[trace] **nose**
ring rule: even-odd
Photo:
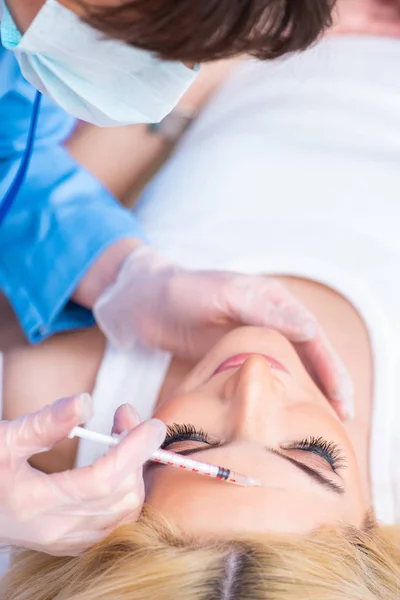
[[[285,408],[286,390],[284,383],[278,378],[265,359],[260,356],[251,356],[225,381],[222,391],[222,396],[230,405],[229,413],[231,434],[233,438],[245,438],[264,442],[270,430],[276,429],[277,421]]]

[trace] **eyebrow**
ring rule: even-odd
[[[294,459],[276,450],[266,447],[266,451],[275,455],[292,464],[314,481],[324,488],[339,495],[343,495],[345,491],[343,487],[323,475],[318,471],[301,462]],[[186,456],[187,455],[191,456],[200,452],[206,452],[206,451],[216,447],[220,448],[229,445],[227,444],[217,444],[213,445],[202,446],[198,448],[191,449],[187,449],[180,451],[174,451],[174,453]]]

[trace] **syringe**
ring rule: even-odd
[[[194,460],[176,453],[163,450],[157,450],[149,460],[154,462],[159,463],[209,477],[214,478],[244,487],[262,486],[262,483],[248,476],[237,473],[226,468]],[[119,444],[120,438],[109,436],[79,427],[75,427],[71,432],[69,438],[77,437],[111,446],[115,446]]]

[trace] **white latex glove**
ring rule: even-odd
[[[91,417],[92,403],[90,396],[84,395],[61,400],[37,413],[12,421],[0,421],[0,542],[33,549],[56,555],[77,555],[103,538],[118,524],[128,519],[133,521],[139,516],[144,498],[144,485],[142,475],[142,466],[165,439],[165,426],[161,421],[154,419],[141,424],[132,431],[115,447],[89,467],[48,475],[36,470],[29,465],[28,458],[64,439],[76,425],[86,422]],[[126,405],[117,411],[114,421],[113,433],[119,434],[139,424],[138,416],[132,408]]]
[[[171,264],[149,247],[142,246],[132,252],[124,263],[114,284],[105,291],[95,304],[94,311],[97,322],[110,341],[117,347],[123,350],[131,349],[135,335],[150,346],[159,347],[185,358],[201,358],[223,334],[238,325],[265,326],[280,332],[295,344],[301,343],[301,354],[324,392],[342,418],[350,416],[353,410],[353,389],[351,380],[343,365],[319,327],[313,315],[286,290],[276,279],[259,276],[250,276],[227,272],[209,271],[197,272],[183,269]]]

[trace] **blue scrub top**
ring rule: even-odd
[[[47,98],[43,97],[38,124],[33,155],[25,181],[0,230],[0,287],[9,300],[29,341],[34,344],[57,332],[89,326],[94,323],[92,313],[69,300],[80,281],[97,258],[112,244],[123,238],[144,238],[132,212],[122,207],[102,184],[73,159],[63,145],[75,126],[76,121]],[[22,76],[15,56],[0,45],[0,203],[18,168],[25,146],[36,91]]]

